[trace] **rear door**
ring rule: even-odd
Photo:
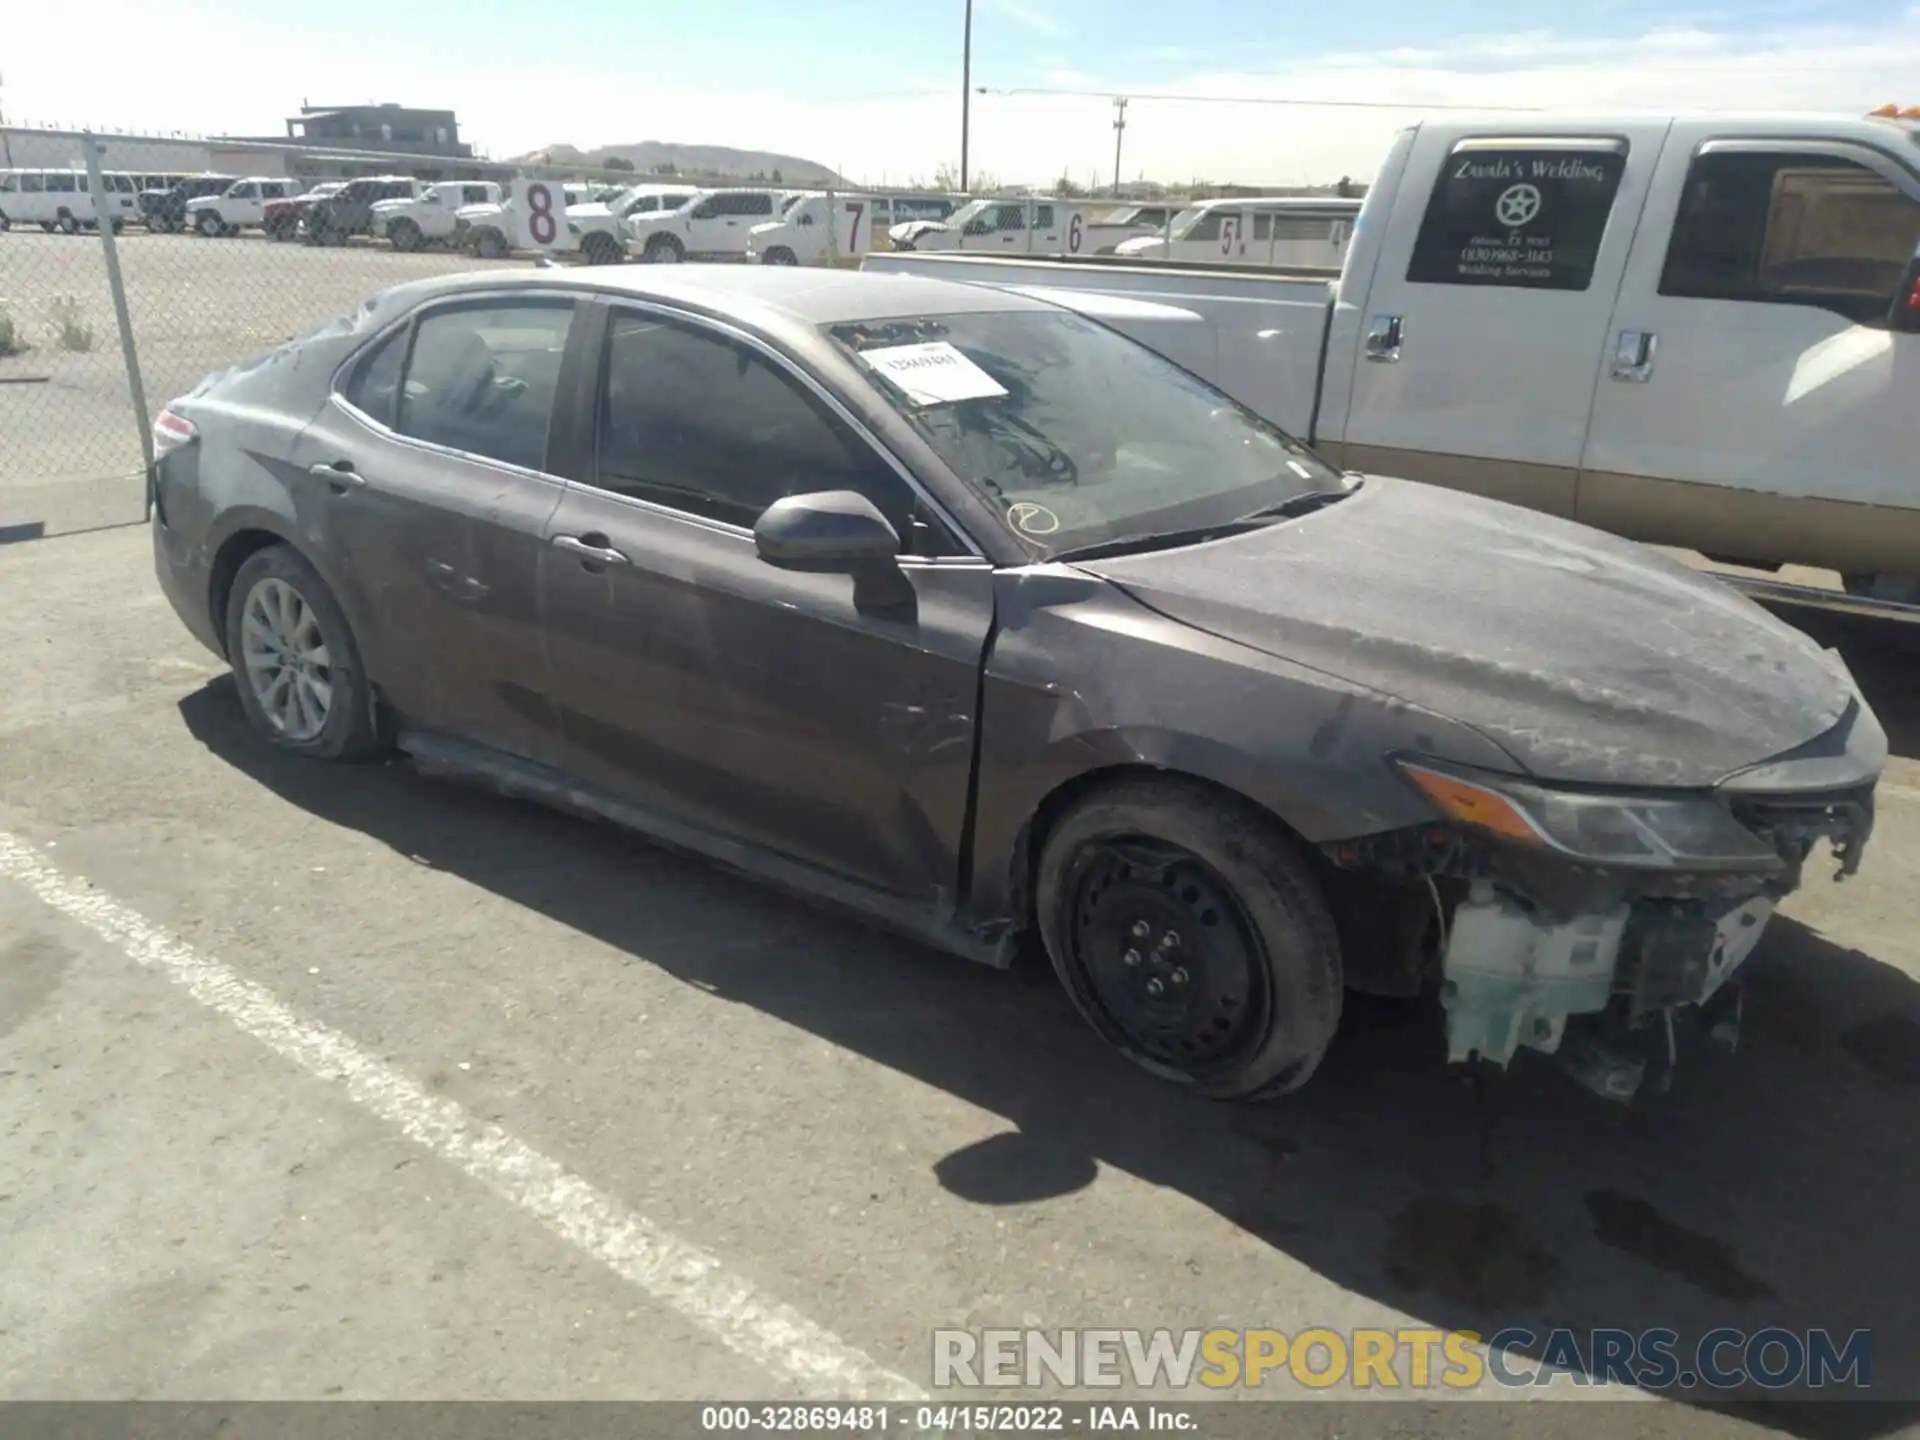
[[[824,392],[755,340],[714,323],[626,305],[609,310],[601,386],[589,420],[591,457],[550,523],[545,595],[567,770],[622,799],[688,828],[739,840],[877,889],[924,900],[953,894],[970,775],[980,667],[992,612],[992,571],[935,518],[902,473]],[[785,495],[838,488],[867,494],[905,538],[903,596],[877,597],[846,575],[794,573],[760,561],[750,528],[766,505]]]
[[[1579,519],[1642,539],[1685,544],[1738,558],[1789,559],[1902,573],[1920,568],[1920,483],[1914,478],[1912,401],[1920,391],[1920,335],[1895,332],[1889,324],[1920,234],[1920,175],[1878,149],[1806,135],[1753,140],[1703,121],[1676,124],[1609,330],[1610,349],[1598,388],[1579,499]]]
[[[1669,122],[1649,121],[1557,136],[1431,126],[1421,131],[1399,185],[1367,300],[1340,457],[1348,466],[1482,493],[1570,516],[1607,326]]]
[[[528,759],[550,763],[557,757],[558,733],[550,704],[538,592],[547,523],[565,487],[549,470],[550,423],[569,352],[576,302],[570,295],[514,291],[432,305],[366,352],[298,443],[296,483],[305,485],[314,534],[355,588],[358,613],[374,618],[371,662],[389,699],[410,724],[461,736]]]

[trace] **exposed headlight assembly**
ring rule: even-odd
[[[1519,846],[1543,849],[1595,864],[1652,869],[1733,869],[1745,871],[1784,868],[1785,862],[1773,846],[1738,822],[1724,805],[1707,796],[1657,796],[1560,790],[1498,774],[1407,759],[1394,760],[1397,770],[1448,818]]]

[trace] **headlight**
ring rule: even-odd
[[[570,234],[577,236],[582,234],[582,227],[579,221],[573,220],[568,220],[568,230]]]
[[[1512,777],[1396,759],[1398,770],[1447,817],[1521,846],[1548,849],[1598,864],[1657,869],[1773,868],[1784,864],[1777,850],[1740,824],[1720,802],[1705,796],[1669,797],[1593,793],[1553,789]]]

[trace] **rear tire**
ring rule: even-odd
[[[0,234],[7,233],[11,228],[11,223],[9,218],[4,211],[0,211]]]
[[[1114,781],[1080,800],[1054,824],[1039,854],[1036,913],[1045,947],[1074,1004],[1099,1033],[1140,1066],[1209,1097],[1240,1100],[1277,1096],[1302,1086],[1318,1066],[1337,1028],[1343,995],[1338,935],[1319,886],[1287,832],[1250,803],[1190,781],[1153,777]]]
[[[505,259],[509,252],[505,239],[499,232],[491,229],[478,231],[474,240],[474,253],[480,259]]]
[[[644,258],[648,263],[663,264],[673,264],[682,263],[685,258],[685,248],[677,237],[669,235],[656,235],[647,242],[644,252]]]
[[[254,553],[240,566],[229,592],[223,632],[243,711],[255,732],[277,748],[318,759],[349,760],[370,757],[384,749],[373,709],[373,697],[350,626],[325,581],[301,555],[288,545],[272,545]]]

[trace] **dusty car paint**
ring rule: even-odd
[[[1402,994],[1423,961],[1429,904],[1497,904],[1466,885],[1492,863],[1387,762],[1406,753],[1480,770],[1605,786],[1704,789],[1730,776],[1771,796],[1867,786],[1885,761],[1885,738],[1837,661],[1753,606],[1635,547],[1534,513],[1371,478],[1340,504],[1233,538],[1111,559],[1037,559],[822,330],[844,319],[1053,308],[1037,299],[916,278],[754,268],[733,272],[504,272],[424,281],[387,291],[333,329],[206,383],[174,408],[220,427],[221,444],[169,455],[156,479],[155,553],[162,584],[185,623],[218,654],[224,588],[248,550],[276,538],[297,545],[335,590],[402,745],[430,766],[484,773],[507,789],[612,818],[795,890],[835,901],[956,953],[1003,964],[1029,921],[1036,837],[1089,781],[1139,769],[1192,775],[1255,802],[1317,851],[1348,938],[1348,981]],[[784,359],[918,487],[960,546],[939,560],[900,559],[898,582],[876,587],[766,565],[746,533],[616,498],[591,486],[597,363],[612,302],[698,318]],[[547,294],[576,304],[543,467],[486,462],[384,430],[329,392],[343,366],[427,305],[473,296]],[[1575,866],[1534,855],[1499,872],[1506,884],[1563,899],[1575,922],[1620,908],[1678,924],[1680,900],[1640,880],[1569,885]],[[1460,1034],[1515,1035],[1537,1020],[1521,947],[1510,986],[1455,1022]],[[646,560],[611,577],[572,563],[547,540],[564,522]],[[1799,880],[1793,871],[1719,882],[1729,904]],[[1510,941],[1527,918],[1502,909],[1480,928]],[[1558,1019],[1500,1045],[1559,1043]],[[1866,830],[1835,822],[1820,833],[1857,846]],[[1387,914],[1398,953],[1369,954]]]

